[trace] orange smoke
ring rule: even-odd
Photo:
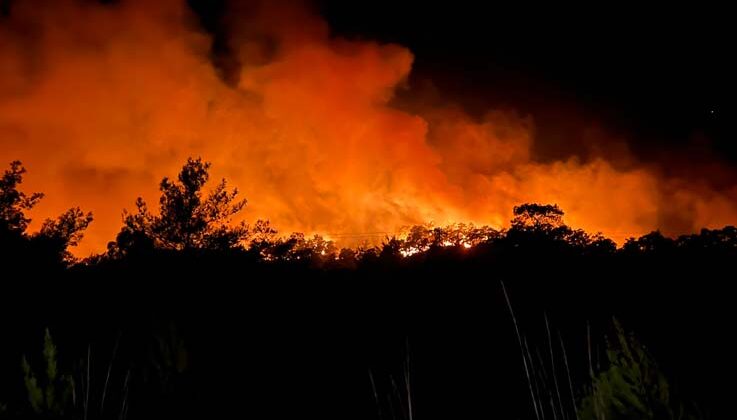
[[[126,1],[113,5],[63,1],[44,3],[14,2],[11,15],[0,22],[0,162],[21,159],[29,170],[24,189],[47,193],[33,214],[36,223],[73,205],[94,212],[95,220],[76,254],[101,251],[120,229],[122,208],[130,208],[138,195],[155,204],[159,179],[175,174],[188,156],[200,156],[213,163],[213,177],[225,177],[250,200],[244,218],[268,218],[280,230],[362,238],[368,233],[392,233],[409,224],[467,222],[504,226],[510,218],[512,206],[524,202],[554,202],[566,211],[569,224],[609,236],[618,241],[659,228],[687,230],[733,224],[737,219],[737,189],[717,191],[703,183],[667,178],[645,165],[620,168],[602,158],[581,162],[577,158],[538,164],[530,155],[535,140],[532,119],[501,111],[490,112],[479,120],[451,107],[428,107],[414,114],[390,105],[395,91],[406,83],[414,57],[405,47],[332,38],[326,24],[303,8],[275,6],[273,1],[250,7],[246,17],[232,19],[232,43],[242,66],[236,87],[223,82],[209,55],[210,40],[183,1]]]

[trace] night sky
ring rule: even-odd
[[[524,113],[532,113],[543,138],[547,130],[555,131],[556,121],[563,110],[571,110],[585,120],[601,122],[610,130],[620,130],[634,140],[635,148],[664,147],[698,141],[696,137],[707,136],[716,149],[735,158],[734,130],[728,122],[732,118],[735,68],[733,57],[734,26],[726,9],[707,6],[661,7],[620,4],[540,8],[531,4],[512,7],[490,2],[455,1],[438,4],[382,1],[325,1],[320,7],[336,34],[354,37],[365,37],[407,45],[417,56],[413,84],[430,77],[444,94],[451,94],[470,109],[508,105]]]

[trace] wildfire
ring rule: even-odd
[[[407,257],[420,253],[428,252],[432,246],[443,248],[454,247],[465,250],[469,249],[477,245],[499,237],[500,231],[492,227],[487,226],[477,227],[472,224],[466,224],[460,223],[450,225],[443,227],[434,227],[430,225],[421,225],[413,227],[399,237],[399,252],[402,256]]]
[[[210,56],[211,37],[203,31],[184,1],[161,1],[123,1],[110,4],[56,1],[37,9],[32,2],[14,1],[10,15],[0,22],[0,161],[22,160],[29,170],[24,189],[47,193],[33,215],[36,223],[73,205],[93,212],[96,218],[77,253],[83,255],[103,249],[120,228],[122,209],[131,208],[137,195],[155,203],[159,179],[173,175],[188,156],[201,156],[213,163],[214,178],[225,177],[250,200],[245,216],[248,220],[269,219],[281,232],[332,233],[341,241],[357,243],[371,238],[380,240],[404,227],[432,221],[441,225],[470,221],[478,225],[505,226],[513,206],[525,202],[557,203],[566,211],[569,224],[618,240],[660,228],[674,233],[734,223],[737,218],[737,187],[717,190],[698,180],[667,179],[648,165],[617,166],[603,158],[583,162],[574,156],[555,162],[538,162],[531,158],[535,140],[533,118],[503,111],[491,111],[481,118],[470,117],[454,106],[424,107],[410,112],[391,104],[396,90],[406,85],[414,55],[403,46],[331,37],[327,24],[304,8],[266,1],[231,22],[229,33],[239,71],[227,84]],[[469,249],[481,239],[461,235],[441,244]],[[418,242],[402,252],[409,255],[425,250],[428,244]]]

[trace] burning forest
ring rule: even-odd
[[[404,227],[431,222],[440,225],[468,222],[505,228],[511,207],[528,202],[558,203],[574,226],[609,236],[618,242],[658,229],[673,236],[734,223],[736,184],[725,182],[717,168],[698,177],[670,175],[654,161],[648,162],[621,150],[603,150],[597,155],[582,149],[552,162],[534,159],[536,143],[535,115],[522,115],[512,109],[489,109],[474,117],[449,100],[414,101],[408,81],[415,57],[406,46],[333,36],[325,21],[304,6],[279,2],[234,6],[222,24],[232,66],[213,59],[213,37],[198,22],[198,16],[183,2],[121,2],[112,4],[66,1],[40,7],[33,2],[14,2],[2,25],[0,108],[1,161],[21,160],[36,175],[27,179],[27,188],[44,192],[47,198],[34,210],[34,219],[42,220],[76,204],[96,217],[78,251],[80,257],[101,251],[119,226],[121,210],[132,206],[136,196],[154,199],[158,180],[175,172],[188,156],[201,156],[213,163],[213,176],[226,178],[251,200],[243,217],[251,220],[268,219],[282,230],[340,238],[350,244],[394,235]],[[404,105],[395,99],[402,92]]]
[[[0,351],[0,418],[98,419],[260,416],[279,418],[302,416],[388,420],[492,416],[537,419],[708,419],[729,412],[730,387],[716,384],[732,374],[730,274],[737,252],[737,158],[733,114],[728,105],[733,73],[722,51],[724,23],[712,9],[682,15],[694,31],[643,9],[581,11],[582,19],[563,9],[509,8],[503,4],[449,3],[229,0],[0,0],[0,272],[7,343]]]

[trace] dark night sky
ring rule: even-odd
[[[564,133],[581,122],[596,121],[615,133],[630,138],[631,147],[644,154],[686,146],[706,137],[719,154],[736,158],[733,99],[737,66],[733,62],[735,31],[728,9],[705,6],[661,7],[626,6],[621,3],[563,9],[530,5],[510,6],[478,1],[426,2],[422,3],[360,0],[348,1],[322,1],[319,8],[337,35],[401,43],[407,46],[417,55],[411,86],[429,77],[443,93],[455,98],[473,111],[503,104],[534,116],[540,136],[559,137],[559,142],[547,143],[566,149],[561,143],[577,141],[575,132],[568,138]],[[555,146],[546,152],[552,156],[556,154]]]

